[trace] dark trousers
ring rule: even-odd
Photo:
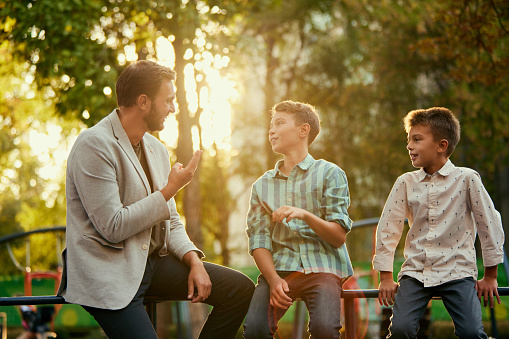
[[[342,282],[338,276],[328,273],[314,273],[306,274],[298,272],[278,272],[279,275],[287,281],[290,291],[286,294],[293,300],[299,298],[304,301],[309,312],[309,331],[312,338],[323,339],[340,337],[341,321],[340,315],[341,311],[341,300]],[[276,309],[270,305],[270,287],[264,277],[260,275],[248,312],[244,326],[244,338],[252,339],[272,338],[277,331],[277,323],[286,312],[286,309]]]
[[[472,278],[468,278],[456,280],[432,287],[426,287],[418,280],[404,275],[400,280],[398,290],[396,294],[394,306],[392,312],[391,323],[389,328],[390,334],[386,337],[391,339],[404,338],[416,338],[419,325],[419,320],[424,312],[429,302],[433,296],[440,296],[453,321],[455,329],[455,335],[461,338],[488,338],[483,329],[481,308],[475,287],[476,281]]]
[[[189,268],[174,256],[170,255],[163,257],[153,254],[148,259],[144,275],[138,291],[129,305],[123,309],[117,310],[110,310],[83,306],[97,321],[110,339],[147,339],[158,338],[143,304],[144,296],[156,297],[162,300],[187,300],[188,290],[188,280]],[[200,338],[234,338],[246,314],[254,288],[253,282],[245,275],[237,271],[215,264],[204,262],[205,268],[209,275],[212,285],[211,295],[204,301],[213,307],[201,331]]]

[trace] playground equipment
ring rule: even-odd
[[[23,274],[24,280],[24,296],[32,296],[32,281],[35,279],[49,279],[54,280],[54,288],[56,293],[60,284],[62,273],[61,244],[65,230],[64,225],[55,227],[46,228],[25,232],[21,232],[2,237],[0,239],[0,245],[5,244],[7,251],[12,262]],[[33,270],[31,266],[31,242],[30,235],[44,233],[55,233],[56,237],[56,245],[55,245],[57,261],[57,267],[55,271],[45,270]],[[54,320],[62,305],[45,305],[38,307],[31,306],[30,308],[25,308],[21,310],[22,318],[30,323],[29,327],[32,332],[37,331],[43,338],[54,337]],[[21,265],[14,255],[11,243],[20,238],[24,239],[25,243],[25,266]]]

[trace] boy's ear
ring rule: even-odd
[[[448,147],[448,141],[445,139],[439,140],[438,151],[440,153],[446,152]]]
[[[300,127],[300,136],[303,137],[307,137],[305,136],[309,135],[310,129],[310,125],[307,123],[303,123]]]

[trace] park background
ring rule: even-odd
[[[224,0],[220,1],[120,0],[0,0],[0,231],[0,236],[57,225],[65,225],[65,159],[77,135],[107,115],[116,105],[115,80],[130,61],[150,59],[176,69],[177,114],[168,118],[163,131],[155,134],[169,149],[172,162],[187,163],[195,149],[205,150],[193,181],[175,198],[191,239],[205,252],[209,261],[248,270],[254,264],[248,254],[245,221],[251,184],[279,159],[268,144],[269,109],[277,102],[288,99],[310,103],[318,109],[323,129],[310,150],[312,156],[334,162],[347,172],[351,196],[350,217],[355,220],[379,216],[394,181],[401,173],[414,170],[409,162],[402,119],[410,109],[444,106],[454,111],[462,126],[462,138],[451,159],[455,165],[477,169],[506,226],[509,222],[509,5],[506,0],[445,0],[429,1],[407,0]],[[31,269],[56,269],[55,245],[42,235],[32,238]],[[353,261],[365,271],[371,259],[371,232],[352,234],[347,242]],[[0,249],[1,274],[7,281],[23,274],[11,263],[6,251]],[[20,262],[26,259],[25,247],[20,243],[12,250]]]

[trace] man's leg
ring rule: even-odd
[[[389,327],[389,334],[387,338],[395,339],[404,338],[416,338],[417,333],[419,326],[419,320],[424,312],[430,299],[433,297],[433,288],[425,288],[422,282],[410,277],[404,276],[401,280],[396,294],[394,306],[392,310],[391,323]]]
[[[106,334],[109,339],[137,339],[141,338],[152,339],[157,339],[157,335],[149,318],[143,303],[144,294],[150,283],[153,272],[156,266],[157,258],[152,254],[148,259],[143,278],[139,288],[134,298],[128,306],[119,310],[111,310],[82,306],[87,311],[94,317]]]
[[[473,278],[464,278],[466,279],[457,280],[443,284],[437,288],[442,298],[444,305],[448,311],[455,325],[455,334],[460,338],[488,338],[483,329],[481,305],[476,292],[475,286],[476,282]]]
[[[312,338],[325,339],[330,338],[335,339],[340,338],[341,320],[340,314],[341,312],[341,297],[342,287],[341,280],[338,276],[328,273],[309,273],[311,274],[296,273],[296,275],[287,277],[289,288],[304,301],[309,311],[309,332]]]
[[[270,287],[264,277],[260,274],[258,278],[258,283],[251,301],[244,325],[244,338],[249,339],[272,339],[277,330],[277,323],[286,312],[286,310],[280,309],[276,310],[270,306]]]
[[[142,338],[153,339],[157,339],[157,336],[148,316],[145,308],[142,303],[132,305],[120,310],[111,310],[94,308],[83,306],[96,320],[104,331],[109,339],[137,339]]]
[[[204,301],[214,308],[209,315],[203,327],[199,338],[234,338],[246,314],[254,289],[254,285],[248,277],[237,271],[215,264],[204,262],[204,266],[212,283],[211,295]],[[159,259],[156,270],[152,278],[150,286],[145,295],[157,297],[163,300],[187,300],[189,267],[173,256],[169,255]]]

